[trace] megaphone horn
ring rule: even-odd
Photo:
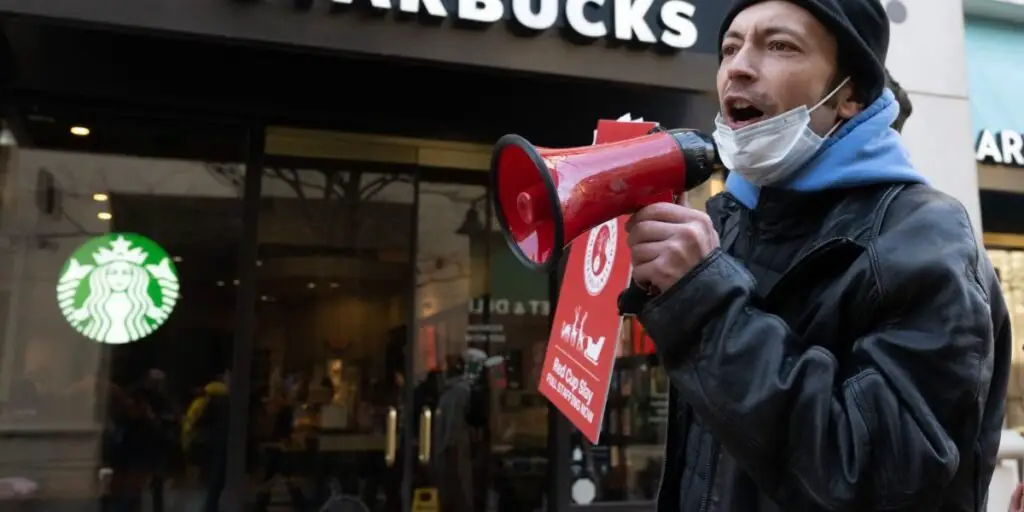
[[[565,246],[581,234],[595,226],[653,203],[666,200],[666,194],[680,194],[705,182],[713,173],[718,161],[714,144],[710,137],[694,130],[678,129],[655,132],[629,140],[597,145],[562,149],[536,147],[522,137],[512,134],[503,136],[496,144],[491,160],[492,198],[498,222],[512,250],[524,265],[538,271],[547,271],[562,258]]]

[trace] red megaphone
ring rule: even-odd
[[[656,128],[651,134],[623,141],[583,147],[557,149],[536,147],[519,135],[506,135],[497,142],[491,161],[492,197],[499,223],[513,252],[524,265],[538,271],[547,271],[560,260],[566,246],[582,233],[602,223],[689,190],[705,182],[713,173],[718,162],[715,146],[710,137],[694,130],[682,129],[663,131]]]

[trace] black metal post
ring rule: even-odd
[[[265,139],[264,126],[250,126],[248,148],[242,203],[242,236],[238,257],[239,284],[237,290],[235,320],[236,331],[233,342],[231,376],[229,387],[229,435],[226,448],[225,509],[229,512],[241,512],[244,508],[247,487],[245,474],[247,450],[253,352],[254,350],[256,278],[258,251],[258,226]]]
[[[548,407],[548,447],[547,512],[567,512],[571,504],[570,487],[570,476],[571,427],[570,423],[554,405],[549,402]],[[548,283],[549,293],[549,327],[553,324],[555,311],[559,293],[560,280],[557,269],[549,273]]]
[[[415,369],[418,350],[419,305],[417,279],[417,262],[419,247],[419,215],[421,175],[418,171],[414,176],[413,193],[413,202],[410,214],[409,281],[407,325],[404,365],[405,384],[401,392],[401,399],[404,403],[404,417],[400,418],[403,423],[403,434],[401,442],[403,456],[401,470],[402,477],[401,498],[401,510],[411,510],[414,489],[415,483],[417,459],[414,455],[414,434],[418,433],[417,424],[420,412],[415,409],[415,388],[417,384]]]

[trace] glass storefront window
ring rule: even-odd
[[[376,512],[400,511],[433,502],[440,510],[517,512],[542,509],[547,475],[547,402],[535,391],[550,320],[547,277],[527,270],[516,261],[492,219],[484,172],[387,164],[389,156],[419,152],[417,143],[361,134],[356,158],[343,154],[345,134],[276,128],[268,129],[268,162],[262,176],[257,279],[257,321],[250,400],[249,500],[260,510],[306,510],[331,504]]]
[[[1011,374],[1007,392],[1006,427],[1013,429],[1024,429],[1024,368],[1022,368],[1022,359],[1024,355],[1019,348],[1024,344],[1024,333],[1019,329],[1024,323],[1024,250],[1002,249],[988,249],[988,255],[1001,280],[1001,287],[1009,311],[1013,336],[1013,342]]]
[[[411,302],[414,187],[411,175],[362,171],[356,164],[346,169],[325,161],[322,165],[292,168],[285,165],[269,167],[263,173],[257,269],[257,322],[251,387],[249,472],[253,486],[250,493],[257,512],[270,509],[307,510],[310,504],[324,504],[335,494],[354,504],[360,502],[372,511],[401,510],[406,415],[404,409],[406,343]]]
[[[217,413],[226,402],[235,308],[234,279],[240,235],[241,190],[219,171],[223,166],[236,167],[246,131],[228,127],[37,107],[33,116],[21,120],[20,146],[0,145],[0,480],[2,489],[30,488],[40,510],[96,509],[99,502],[105,510],[173,509],[202,510],[205,497],[218,500],[224,447],[213,440],[228,418]]]
[[[420,187],[419,247],[417,253],[417,293],[419,324],[414,358],[417,404],[420,426],[431,423],[430,447],[418,444],[418,456],[426,475],[424,481],[438,487],[441,510],[489,510],[503,512],[538,510],[543,506],[547,468],[547,403],[536,389],[547,339],[550,308],[546,276],[528,271],[517,262],[497,228],[487,201],[487,189],[483,185],[425,182]],[[428,421],[423,414],[429,410],[433,419]]]
[[[620,341],[620,354],[626,354],[617,359],[611,383],[601,438],[595,446],[574,431],[571,468],[573,489],[571,493],[574,503],[650,501],[654,499],[660,479],[667,428],[669,383],[666,374],[657,363],[650,340],[644,338],[641,327],[624,329]]]

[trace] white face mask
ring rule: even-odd
[[[847,77],[821,101],[809,109],[805,104],[784,113],[735,130],[726,125],[720,113],[715,117],[716,129],[713,134],[721,161],[728,170],[737,173],[756,186],[768,186],[786,181],[810,159],[837,127],[838,123],[822,138],[810,128],[810,114],[827,101],[848,82]]]

